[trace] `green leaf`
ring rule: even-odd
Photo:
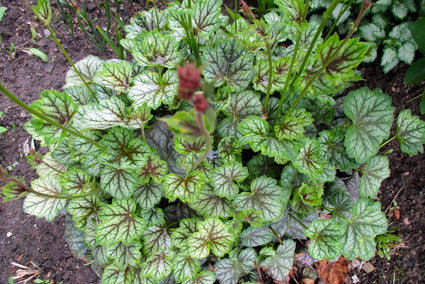
[[[77,112],[79,106],[74,103],[72,98],[67,93],[61,93],[55,90],[46,90],[41,93],[41,99],[34,102],[30,105],[30,107],[42,113],[46,116],[54,120],[58,123],[64,126],[69,125],[73,117]],[[51,144],[61,139],[64,134],[63,130],[54,125],[48,123],[39,118],[35,117],[31,120],[31,123],[37,133],[42,136],[46,143]]]
[[[241,182],[248,177],[248,172],[247,168],[243,167],[242,164],[236,163],[225,165],[221,167],[214,170],[213,177],[213,183],[215,192],[218,196],[227,198],[232,199],[239,193],[239,189],[235,182]]]
[[[365,163],[368,159],[376,154],[379,149],[380,144],[383,140],[388,138],[393,119],[394,107],[391,106],[391,97],[383,93],[378,89],[373,91],[364,87],[350,92],[344,100],[344,113],[352,120],[353,124],[349,126],[345,139],[344,144],[347,150],[348,156],[355,158],[358,163]]]
[[[203,138],[202,132],[198,125],[196,121],[196,114],[194,108],[190,112],[182,111],[176,112],[172,117],[164,118],[159,119],[165,122],[168,126],[171,131],[180,138],[189,142],[194,142],[198,141]],[[211,125],[206,125],[207,130],[211,131]],[[204,117],[205,120],[205,114]]]
[[[391,7],[391,9],[394,15],[399,19],[403,19],[407,16],[408,10],[404,3],[396,2],[394,2]]]
[[[50,23],[52,16],[52,11],[51,9],[49,0],[38,0],[37,5],[37,6],[32,5],[35,15],[41,19],[44,25],[48,26]]]
[[[55,148],[52,144],[51,148],[52,150],[51,154],[52,158],[56,161],[64,164],[70,167],[71,168],[76,165],[76,161],[71,157],[73,153],[72,154],[72,150],[70,146],[70,142],[68,138],[66,138],[55,145],[57,146]]]
[[[67,214],[66,216],[65,223],[65,238],[70,250],[76,259],[77,258],[83,258],[87,252],[88,251],[88,247],[86,245],[84,241],[84,231],[80,231],[75,225],[72,219],[71,215]]]
[[[271,242],[274,236],[273,231],[266,225],[258,227],[253,227],[251,226],[246,229],[241,233],[240,237],[242,241],[242,245],[252,247],[261,246]]]
[[[397,52],[395,48],[390,46],[385,46],[383,52],[383,54],[381,60],[381,66],[383,67],[384,73],[386,73],[393,69],[399,62],[398,55],[397,57]]]
[[[423,153],[423,145],[425,142],[425,122],[421,120],[417,116],[413,116],[410,109],[408,109],[400,112],[397,119],[397,125],[396,138],[400,141],[401,147],[401,151],[410,155],[417,155],[419,151],[419,153]]]
[[[104,270],[102,276],[102,283],[109,284],[113,284],[124,283],[124,276],[123,274],[117,265],[113,264],[109,264]]]
[[[198,225],[200,222],[200,220],[196,218],[190,218],[188,219],[181,219],[179,228],[175,229],[175,230],[172,234],[171,238],[174,245],[179,248],[183,248],[183,249],[187,247],[187,240],[189,236],[197,231]]]
[[[360,198],[355,204],[352,210],[352,217],[347,220],[341,220],[340,223],[345,227],[345,239],[343,239],[344,247],[343,245],[342,254],[350,260],[359,257],[364,260],[367,261],[375,255],[375,243],[374,239],[376,235],[383,234],[386,232],[388,225],[385,214],[381,210],[381,206],[379,202],[374,202],[370,199]]]
[[[319,218],[316,212],[314,210],[306,214],[303,218],[299,218],[293,215],[295,213],[292,213],[288,214],[288,227],[286,233],[285,231],[285,235],[292,239],[299,239],[303,240],[307,239],[307,238],[304,233],[305,228],[310,226],[312,222],[317,220]]]
[[[412,63],[406,72],[404,80],[405,85],[406,84],[410,84],[419,82],[425,80],[425,58],[421,58]]]
[[[95,56],[90,55],[85,58],[75,63],[75,68],[79,71],[86,82],[92,82],[95,76],[96,72],[101,69],[102,64],[103,66],[103,61],[99,58]],[[76,71],[73,66],[67,73],[66,78],[66,83],[62,88],[68,88],[79,85],[83,85],[83,82]]]
[[[341,240],[344,234],[344,227],[332,219],[328,220],[318,220],[312,223],[305,231],[306,236],[312,239],[309,245],[308,249],[311,256],[316,259],[329,259],[331,260],[340,257],[342,245]]]
[[[313,186],[308,184],[302,183],[302,184],[298,190],[297,190],[299,195],[303,203],[313,206],[320,206],[322,203],[322,198],[321,198],[324,192],[323,187],[321,184]]]
[[[279,176],[281,172],[281,167],[277,166],[276,165],[273,159],[263,155],[260,154],[255,156],[250,160],[249,161],[247,165],[249,174],[249,176],[261,176],[265,175],[269,177],[275,178],[279,177]]]
[[[224,256],[232,247],[234,240],[233,235],[229,231],[231,229],[224,224],[218,219],[212,218],[208,218],[197,225],[199,231],[190,235],[187,241],[189,248],[188,252],[190,256],[200,259],[208,256],[211,250],[212,253],[219,257]]]
[[[76,115],[74,119],[73,124],[76,128],[80,130],[91,129],[105,129],[113,127],[118,126],[126,127],[131,129],[140,128],[136,121],[132,117],[128,115],[128,111],[123,101],[122,101],[117,97],[112,97],[112,98],[103,100],[98,104],[94,103],[80,107],[79,111]]]
[[[66,205],[66,199],[61,199],[45,197],[36,195],[33,193],[29,193],[26,197],[23,206],[24,211],[28,214],[36,216],[38,218],[44,217],[48,222],[52,222],[62,209],[64,209]],[[39,193],[56,196],[60,195],[61,191],[61,187],[57,180],[54,176],[45,176],[31,182],[31,186],[33,190]]]
[[[144,224],[143,220],[135,215],[136,203],[131,199],[113,199],[111,205],[107,205],[99,212],[98,217],[105,222],[99,224],[96,230],[96,241],[100,244],[113,244],[121,242],[126,245],[131,243],[135,239],[141,235],[145,225]]]
[[[276,251],[272,248],[264,248],[261,250],[257,259],[257,262],[259,266],[267,270],[269,275],[273,277],[274,280],[285,281],[286,278],[289,272],[292,267],[293,259],[295,248],[295,242],[291,240],[284,240],[282,244],[277,247]]]
[[[304,126],[305,123],[303,119],[299,118],[292,117],[288,117],[283,119],[282,119],[280,123],[274,127],[274,129],[276,133],[276,137],[280,140],[286,140],[284,139],[290,140],[299,139],[303,137],[305,131]]]
[[[375,42],[379,40],[384,38],[386,36],[385,31],[384,29],[380,27],[373,23],[370,23],[363,25],[359,28],[362,38],[366,40],[371,42]]]
[[[197,34],[201,37],[205,37],[211,35],[212,32],[216,30],[220,27],[220,18],[219,20],[221,10],[220,8],[222,4],[221,0],[201,0],[194,2],[193,11],[193,15],[192,20],[194,29],[197,30]]]
[[[141,168],[137,170],[137,174],[140,182],[144,183],[148,183],[151,177],[155,183],[161,183],[168,171],[167,163],[159,158],[160,157],[150,155],[146,161]]]
[[[174,255],[173,251],[163,251],[155,254],[149,257],[147,261],[143,265],[142,273],[146,277],[150,277],[154,280],[157,281],[162,279],[170,274],[172,270],[172,266]]]
[[[239,140],[241,144],[245,144],[249,143],[252,149],[256,152],[261,150],[262,154],[271,157],[275,158],[277,162],[282,164],[289,160],[295,160],[297,154],[296,150],[299,146],[293,142],[288,140],[280,141],[270,136],[268,132],[269,128],[267,121],[263,118],[258,117],[254,116],[250,116],[247,120],[242,121],[238,127],[243,136]]]
[[[242,146],[238,143],[238,139],[237,138],[233,136],[229,136],[222,139],[220,141],[218,145],[218,149],[219,155],[223,160],[225,162],[241,161],[240,160],[240,158],[242,150]]]
[[[256,260],[257,255],[255,250],[252,248],[247,248],[241,251],[237,257],[223,259],[219,261],[216,265],[215,270],[215,274],[220,283],[236,284],[239,280],[239,278],[249,273],[254,267],[254,263]]]
[[[382,181],[390,175],[389,162],[387,157],[378,155],[373,157],[366,163],[366,167],[360,180],[359,187],[359,197],[365,197],[376,198],[379,189]]]
[[[61,163],[56,162],[51,156],[51,154],[49,151],[42,159],[42,163],[36,164],[35,166],[37,173],[40,177],[51,176],[55,177],[61,174],[66,171],[66,166]]]
[[[193,279],[189,279],[182,283],[185,284],[211,284],[215,283],[216,279],[214,275],[214,272],[210,271],[202,271],[196,275]]]
[[[204,177],[201,172],[195,171],[188,176],[184,178],[175,174],[170,174],[165,177],[165,181],[163,183],[166,197],[171,201],[175,201],[178,197],[182,202],[194,202],[199,198],[200,188],[204,182]]]
[[[253,91],[245,90],[246,91],[239,92],[235,94],[231,94],[227,103],[223,111],[227,117],[221,121],[217,127],[217,131],[222,137],[226,137],[230,136],[239,138],[241,135],[238,129],[239,123],[252,115],[255,116],[262,116],[262,106],[259,95]]]
[[[194,209],[198,212],[197,213],[206,216],[204,217],[212,216],[217,217],[221,217],[225,218],[231,216],[233,210],[233,206],[230,200],[224,197],[217,196],[213,188],[209,183],[205,183],[201,189],[199,199],[189,205]]]
[[[271,94],[277,90],[283,90],[289,69],[290,61],[289,57],[285,58],[278,58],[272,61],[272,81],[270,89]],[[254,67],[256,76],[253,80],[253,84],[254,89],[262,92],[267,93],[269,82],[269,63],[268,59],[258,56],[257,59],[256,64]]]
[[[106,87],[113,89],[119,92],[127,92],[131,85],[132,77],[132,67],[130,63],[126,61],[120,60],[119,61],[110,63],[105,63],[96,73],[93,79],[95,83],[99,84]]]
[[[326,195],[323,204],[327,207],[332,209],[333,218],[338,220],[341,218],[337,216],[339,215],[343,216],[346,218],[350,218],[352,209],[354,205],[353,200],[344,182],[338,179],[329,186],[326,192]]]
[[[174,68],[178,60],[178,49],[179,45],[174,36],[167,34],[163,34],[157,31],[149,33],[145,36],[141,42],[136,42],[136,43],[132,50],[132,55],[140,65],[145,66],[154,66],[158,67],[163,66],[169,68]]]
[[[89,176],[84,172],[78,169],[74,169],[71,171],[69,171],[62,175],[60,180],[60,184],[64,187],[64,191],[65,193],[74,195],[83,194],[89,192],[93,189],[94,185],[89,181]]]
[[[203,139],[197,139],[193,141],[190,141],[184,137],[180,136],[175,136],[174,139],[174,144],[175,142],[174,148],[178,153],[182,154],[199,153],[203,153],[205,150],[206,145],[205,144],[205,140]],[[211,136],[211,145],[213,141]]]
[[[421,17],[423,18],[419,18],[414,22],[408,23],[408,27],[411,32],[413,38],[417,44],[422,55],[425,55],[425,31],[424,27],[425,23],[425,18]]]
[[[159,224],[146,228],[143,233],[144,243],[143,251],[147,255],[153,255],[153,254],[171,249],[172,245],[170,233],[165,225]]]
[[[252,209],[262,212],[263,219],[267,221],[271,221],[277,218],[281,215],[283,208],[282,191],[284,190],[279,186],[277,185],[277,181],[271,178],[263,176],[254,180],[251,185],[251,192],[243,192],[238,195],[234,202],[235,207],[237,204],[237,210],[246,211]]]
[[[193,258],[189,256],[183,252],[179,252],[176,256],[174,260],[173,269],[173,273],[176,281],[180,283],[181,282],[191,279],[193,279],[196,275],[201,269],[201,264],[199,260],[195,258]]]
[[[243,46],[241,42],[236,39],[227,40],[218,42],[215,47],[206,47],[203,54],[202,59],[203,64],[205,64],[205,68],[203,74],[207,80],[211,81],[215,80],[215,86],[218,87],[225,83],[231,87],[236,91],[245,89],[248,85],[254,76],[252,67],[253,65],[253,57],[247,49]]]
[[[37,56],[38,57],[45,62],[47,62],[49,61],[48,56],[47,54],[38,49],[34,48],[30,48],[26,49],[23,49],[23,51],[26,51],[33,55]]]
[[[147,209],[152,208],[159,203],[161,199],[164,195],[164,192],[162,183],[156,183],[152,182],[148,184],[139,184],[135,187],[134,192],[133,198],[141,207],[142,208]]]
[[[127,38],[133,38],[138,34],[145,30],[148,31],[153,31],[157,29],[164,29],[168,22],[168,10],[161,10],[153,8],[147,11],[143,11],[136,14],[130,21],[131,25],[126,26]]]
[[[398,50],[398,58],[402,61],[410,65],[412,62],[415,56],[415,52],[417,48],[415,44],[411,42],[405,42]]]
[[[308,176],[313,178],[316,177],[322,173],[324,165],[320,158],[320,146],[316,139],[306,138],[306,142],[305,146],[300,149],[297,158],[294,162],[294,165],[298,170],[301,173],[307,174]]]
[[[335,127],[330,130],[325,130],[319,133],[320,137],[316,140],[319,142],[321,150],[320,157],[324,160],[328,161],[330,165],[341,170],[342,171],[346,171],[350,168],[354,168],[359,167],[355,160],[349,157],[344,146],[344,133],[341,128]]]
[[[131,197],[134,191],[137,181],[137,176],[134,169],[122,169],[106,166],[102,171],[100,185],[101,189],[112,195],[113,197],[118,198],[126,198]]]
[[[99,197],[95,194],[82,198],[75,199],[71,199],[67,207],[67,211],[73,216],[73,219],[77,228],[84,230],[86,229],[88,223],[96,218],[98,213],[103,207],[103,203],[101,203]]]
[[[101,141],[101,144],[105,145],[108,150],[101,153],[100,158],[100,162],[105,163],[106,165],[118,168],[138,168],[145,163],[148,156],[152,154],[149,147],[140,139],[133,139],[133,131],[129,129],[120,127],[114,127],[105,135]]]
[[[109,258],[113,259],[113,263],[123,272],[128,266],[137,266],[142,256],[140,251],[142,247],[141,243],[137,241],[125,245],[120,242],[109,246],[107,246],[106,252]]]
[[[177,161],[181,159],[182,157],[178,152],[174,150],[173,145],[173,133],[169,129],[166,123],[158,121],[150,128],[152,129],[147,130],[145,135],[147,143],[150,147],[155,148],[158,154],[162,160],[166,160],[168,164],[169,171],[176,174],[180,175],[184,175],[186,172],[177,165]]]
[[[140,213],[140,217],[142,217],[146,224],[146,226],[152,226],[158,224],[160,224],[164,222],[164,213],[161,208],[149,208],[147,209],[143,209]]]
[[[178,82],[178,78],[176,70],[167,70],[164,74],[154,73],[147,71],[145,71],[134,79],[134,84],[131,88],[128,95],[129,98],[134,101],[133,104],[134,107],[138,107],[145,104],[154,110],[161,106],[163,104],[169,105],[173,103],[174,96],[177,95]]]

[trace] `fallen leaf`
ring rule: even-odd
[[[396,207],[394,207],[394,214],[397,220],[401,219],[400,218],[400,210]]]
[[[348,276],[348,259],[342,256],[335,262],[329,262],[327,259],[320,261],[318,271],[319,278],[326,283],[331,284],[343,284]]]

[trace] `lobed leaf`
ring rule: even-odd
[[[134,214],[135,209],[136,211],[136,203],[131,199],[113,199],[111,205],[107,205],[99,212],[98,216],[103,222],[99,224],[96,230],[96,241],[100,244],[114,244],[121,241],[124,245],[130,244],[134,240],[141,235],[145,225],[142,219]]]
[[[382,181],[390,175],[389,162],[387,157],[378,155],[378,156],[373,157],[366,163],[366,167],[360,180],[359,187],[359,197],[365,197],[376,198]]]
[[[40,218],[44,217],[48,222],[52,222],[62,209],[64,209],[66,205],[66,199],[53,198],[36,195],[33,193],[29,193],[26,197],[23,204],[23,208],[26,213]],[[61,187],[57,179],[53,176],[46,176],[32,181],[31,186],[33,190],[39,193],[49,195],[57,196],[61,194]]]
[[[419,117],[411,115],[411,110],[407,109],[400,112],[397,119],[397,125],[396,138],[400,141],[401,147],[401,151],[410,155],[416,155],[419,153],[423,153],[423,144],[425,144],[425,122],[419,119]]]
[[[383,140],[388,138],[393,119],[394,107],[391,106],[391,98],[377,89],[372,91],[367,88],[360,88],[348,94],[344,101],[344,113],[351,119],[353,123],[346,132],[344,144],[350,157],[355,158],[358,163],[365,163],[370,158],[376,154],[379,149],[379,145]]]
[[[257,260],[258,266],[267,269],[268,273],[272,276],[274,280],[280,281],[284,281],[292,267],[294,251],[295,251],[295,242],[291,240],[284,240],[282,245],[281,243],[277,248],[276,251],[272,248],[267,247],[262,249],[259,253]]]
[[[207,218],[207,219],[198,224],[198,232],[194,233],[190,235],[187,241],[189,248],[188,252],[190,256],[200,259],[209,256],[210,251],[219,257],[224,256],[231,248],[233,244],[234,239],[233,235],[229,232],[229,228],[218,219],[214,218]]]

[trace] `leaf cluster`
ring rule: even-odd
[[[120,42],[133,55],[134,61],[101,59],[89,55],[68,71],[63,93],[53,90],[46,91],[30,106],[59,124],[52,124],[36,117],[26,124],[25,129],[50,150],[45,156],[32,159],[40,177],[30,184],[34,191],[44,195],[29,192],[23,204],[27,213],[52,221],[64,207],[68,213],[67,225],[69,246],[103,269],[102,283],[214,283],[215,279],[223,283],[256,282],[258,268],[263,268],[275,281],[284,281],[291,268],[296,246],[294,239],[310,239],[309,252],[316,259],[334,259],[342,255],[352,259],[360,257],[366,260],[375,255],[375,236],[386,233],[387,221],[376,198],[380,184],[389,174],[388,158],[378,154],[381,143],[389,137],[394,111],[390,97],[379,90],[360,89],[350,92],[338,109],[334,95],[348,83],[360,79],[355,69],[365,57],[370,45],[355,39],[340,40],[337,35],[313,39],[320,26],[303,18],[305,6],[298,0],[281,1],[280,9],[266,14],[263,20],[251,23],[240,17],[232,22],[220,13],[221,0],[174,2],[169,9],[162,11],[153,9],[137,14],[126,27],[127,37]],[[211,107],[205,114],[206,128],[212,135],[207,139],[198,125],[191,105],[177,96],[179,78],[175,68],[191,59],[198,50],[203,77],[201,88]],[[412,155],[423,151],[425,123],[405,109],[398,117],[396,138],[400,141],[402,151]],[[354,171],[362,172],[359,184],[350,188],[339,177]],[[187,23],[182,15],[189,18],[197,46],[196,51],[188,40]],[[59,125],[78,131],[83,136],[70,136]],[[206,160],[197,162],[209,149],[207,141],[213,146]]]
[[[414,21],[417,17],[425,15],[424,5],[425,1],[405,0],[400,1],[384,0],[380,0],[373,3],[367,13],[362,20],[357,35],[364,40],[373,43],[374,47],[371,51],[369,57],[365,59],[365,62],[373,62],[377,57],[378,49],[382,50],[381,65],[385,73],[389,72],[401,61],[409,65],[412,64],[417,49],[418,51],[418,43],[413,36],[408,27],[410,21]],[[347,33],[355,19],[363,1],[359,0],[353,1],[344,1],[338,4],[331,17],[332,21],[329,26],[335,23],[338,33],[343,34]],[[314,0],[310,2],[311,14],[312,19],[320,18],[323,10],[329,7],[331,1]]]

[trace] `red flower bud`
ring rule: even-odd
[[[193,103],[196,110],[202,112],[203,112],[208,109],[208,102],[204,97],[202,93],[198,93],[194,95],[192,99],[192,103]]]
[[[179,86],[178,93],[182,99],[190,99],[193,95],[193,91],[200,87],[200,82],[201,70],[197,69],[193,64],[188,64],[184,66],[183,66],[178,69],[179,81]]]

